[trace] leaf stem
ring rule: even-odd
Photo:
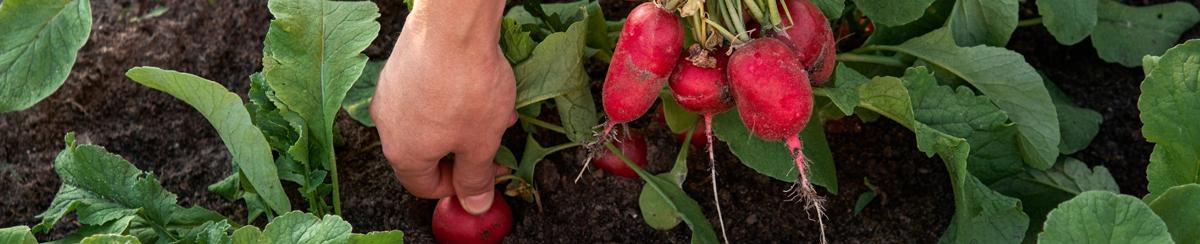
[[[1033,18],[1024,20],[1020,20],[1017,25],[1019,27],[1028,27],[1033,26],[1040,25],[1044,22],[1042,17],[1035,17],[1037,18]]]
[[[556,152],[574,147],[576,147],[582,145],[578,142],[569,142],[562,144],[558,145],[548,148],[546,148],[546,153],[544,154],[548,155]]]
[[[860,54],[848,53],[841,53],[843,54],[838,54],[836,60],[844,62],[869,63],[897,67],[907,67],[907,65],[898,59],[891,57],[882,56],[874,55]]]
[[[332,155],[330,157],[330,174],[332,186],[332,196],[334,211],[334,215],[342,215],[341,206],[339,184],[337,169],[336,157]],[[330,147],[330,152],[334,151]]]
[[[557,125],[538,119],[534,117],[518,113],[519,118],[524,121],[533,125],[562,134],[567,134],[565,130],[562,126]]]

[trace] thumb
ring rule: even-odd
[[[497,165],[493,162],[494,150],[476,150],[471,154],[456,154],[453,172],[453,186],[456,194],[466,211],[477,216],[489,210],[495,198],[495,178]],[[479,151],[489,151],[492,153],[484,153]]]

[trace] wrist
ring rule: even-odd
[[[416,1],[413,11],[409,15],[403,30],[426,40],[434,40],[448,44],[454,43],[476,45],[480,44],[489,45],[496,45],[499,41],[499,29],[503,16],[505,0],[457,0],[453,1],[437,0]]]

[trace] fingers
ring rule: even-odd
[[[406,191],[419,198],[432,199],[437,199],[455,194],[451,183],[452,179],[450,165],[443,165],[436,159],[418,159],[418,157],[414,157],[392,156],[396,154],[385,151],[385,155],[389,160],[394,171],[396,179],[403,185]]]
[[[499,166],[494,163],[493,157],[499,145],[499,136],[491,136],[496,139],[483,139],[468,151],[456,152],[453,170],[453,186],[456,194],[466,211],[473,214],[482,214],[488,210],[494,200],[495,188],[495,178]]]

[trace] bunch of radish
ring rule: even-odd
[[[736,107],[747,129],[759,138],[770,141],[783,141],[794,156],[799,175],[794,191],[818,217],[824,243],[824,233],[822,200],[808,179],[806,162],[798,135],[805,127],[812,113],[812,86],[823,84],[832,74],[835,61],[836,45],[828,21],[819,9],[808,0],[658,0],[641,4],[630,13],[616,45],[603,87],[603,108],[609,118],[598,141],[603,142],[610,138],[614,126],[632,121],[646,113],[665,84],[669,85],[672,95],[684,109],[701,114],[709,152],[715,199],[716,195],[715,161],[713,157],[711,123],[714,115]],[[690,28],[694,44],[684,47],[685,22]],[[720,217],[719,199],[716,205]],[[720,226],[724,235],[723,218]]]

